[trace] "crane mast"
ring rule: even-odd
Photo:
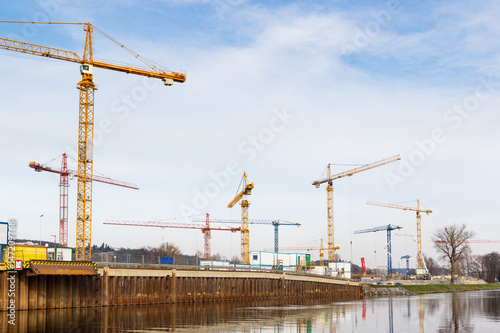
[[[376,202],[368,201],[367,204],[372,205],[390,208],[405,210],[416,211],[416,219],[417,223],[416,227],[417,233],[417,241],[416,239],[417,247],[421,250],[417,252],[417,264],[419,269],[424,268],[423,258],[421,254],[422,245],[421,230],[421,212],[428,214],[432,213],[432,210],[422,210],[420,207],[420,203],[417,199],[417,207],[411,207],[395,204],[380,203]]]
[[[248,185],[246,172],[244,172],[242,180],[242,191],[236,195],[234,199],[228,204],[228,208],[232,208],[240,200],[241,210],[241,263],[246,264],[250,264],[249,255],[249,238],[248,215],[248,209],[250,204],[247,198],[254,186],[253,183],[249,184]]]
[[[329,163],[328,167],[328,171],[327,175],[329,179],[327,189],[326,188],[327,194],[327,223],[328,257],[328,262],[334,262],[335,257],[335,253],[334,230],[334,214],[333,210],[334,206],[333,191],[333,182],[331,179],[331,167]]]
[[[327,223],[328,245],[328,262],[334,262],[335,255],[334,230],[334,211],[333,188],[333,180],[348,176],[371,169],[387,164],[394,162],[401,159],[400,155],[396,155],[379,161],[356,168],[333,175],[331,173],[331,164],[328,164],[327,169],[327,176],[325,179],[317,180],[311,183],[318,188],[319,188],[322,183],[329,183],[326,189],[327,193]]]
[[[62,156],[61,166],[60,183],[60,194],[59,217],[59,243],[61,247],[68,247],[68,197],[69,179],[69,175],[67,165],[67,155],[64,153]]]
[[[77,188],[76,249],[76,260],[91,260],[91,237],[92,215],[92,182],[91,178],[93,173],[93,144],[94,122],[94,92],[96,89],[93,79],[92,68],[90,64],[93,60],[92,35],[92,28],[89,22],[84,27],[86,34],[85,46],[81,71],[82,79],[77,86],[79,90],[79,114],[78,137],[78,165]]]
[[[76,238],[76,260],[91,260],[92,197],[93,144],[94,125],[94,94],[97,89],[93,81],[93,67],[95,67],[154,78],[161,79],[166,86],[171,86],[175,82],[184,82],[186,78],[185,74],[164,71],[154,67],[145,68],[129,65],[122,65],[100,61],[94,61],[92,32],[95,27],[89,23],[30,22],[10,21],[0,21],[0,23],[27,23],[50,24],[71,24],[82,25],[86,33],[83,58],[73,52],[4,38],[0,38],[0,49],[8,50],[67,61],[76,63],[80,63],[81,81],[76,85],[79,92],[78,155],[77,215]],[[144,61],[139,55],[134,54],[136,58]]]

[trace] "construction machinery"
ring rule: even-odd
[[[274,225],[274,252],[278,252],[279,240],[279,234],[278,227],[282,225],[287,226],[300,226],[301,224],[296,222],[292,222],[280,220],[253,219],[247,219],[247,224]],[[244,220],[232,219],[218,219],[212,217],[212,223],[225,223],[229,224],[233,223],[242,224]],[[203,222],[200,218],[194,218],[190,220],[193,222]],[[209,218],[209,214],[207,212],[207,219]]]
[[[48,24],[81,25],[86,35],[83,55],[81,56],[74,52],[4,38],[0,38],[0,49],[18,52],[71,62],[80,64],[81,81],[76,85],[79,92],[78,158],[78,170],[77,177],[78,181],[76,241],[76,260],[91,260],[92,198],[93,152],[94,118],[94,93],[97,88],[93,81],[93,71],[94,67],[148,77],[162,80],[166,86],[172,86],[175,82],[182,83],[187,79],[185,74],[168,71],[159,67],[152,62],[142,57],[107,35],[90,23],[33,22],[9,21],[0,21],[2,23]],[[133,65],[119,64],[115,62],[98,60],[94,58],[93,39],[93,33],[94,29],[117,44],[136,58],[144,63],[147,67],[141,67]]]
[[[404,206],[397,204],[393,204],[381,203],[369,201],[367,203],[368,205],[372,205],[391,208],[406,210],[415,211],[417,220],[417,241],[420,252],[417,252],[417,265],[419,269],[423,269],[423,258],[420,254],[422,248],[421,227],[421,218],[420,213],[424,212],[424,213],[428,214],[432,213],[432,210],[424,210],[420,208],[420,203],[417,199],[417,207],[412,207]]]
[[[214,227],[210,226],[210,221],[207,213],[205,224],[197,224],[179,223],[160,221],[139,221],[117,220],[107,220],[102,224],[109,225],[134,226],[156,227],[165,228],[172,228],[195,229],[200,229],[204,234],[204,260],[211,260],[211,248],[210,243],[211,235],[211,231],[226,231],[237,232],[241,230],[241,227],[234,228],[230,228]]]
[[[254,187],[253,183],[248,184],[246,172],[244,172],[241,183],[241,190],[228,205],[228,208],[232,208],[236,203],[240,202],[241,208],[241,263],[246,264],[250,264],[249,255],[249,239],[248,216],[248,212],[249,204],[247,197],[251,192]]]
[[[331,173],[331,164],[328,164],[327,169],[327,175],[325,179],[317,180],[311,183],[318,188],[324,183],[329,183],[326,189],[327,193],[327,222],[328,244],[328,262],[334,262],[335,258],[334,253],[335,249],[334,238],[334,214],[333,207],[334,209],[333,198],[333,181],[337,179],[345,177],[371,169],[387,164],[394,162],[401,159],[401,155],[398,155],[388,158],[369,164],[356,168],[333,175]]]
[[[411,259],[410,255],[404,255],[406,256],[401,256],[401,259],[406,259],[406,276],[408,277],[410,275],[409,270],[409,260]]]
[[[396,225],[388,224],[390,225],[381,226],[368,229],[357,230],[353,232],[356,234],[373,232],[382,231],[387,231],[387,270],[388,276],[392,276],[392,259],[391,232],[394,230],[398,230],[402,229],[402,225]]]
[[[60,174],[60,195],[59,218],[59,243],[61,247],[68,247],[68,194],[69,180],[78,175],[77,171],[68,169],[67,164],[67,154],[63,153],[61,161],[61,169],[55,169],[43,164],[32,162],[29,163],[29,167],[33,169],[37,172],[45,171]],[[139,188],[134,184],[109,178],[102,176],[92,175],[91,179],[94,181],[138,190]]]
[[[422,266],[421,268],[417,268],[416,273],[417,279],[425,280],[429,280],[431,279],[431,275],[426,265],[425,260],[423,260],[423,255],[421,248],[419,244],[415,238],[414,235],[408,234],[395,234],[395,236],[404,236],[411,237],[415,244],[417,248],[417,257],[418,257],[422,258]]]

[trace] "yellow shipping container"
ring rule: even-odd
[[[27,261],[31,259],[46,260],[47,258],[47,248],[43,246],[35,245],[14,245],[13,248],[13,257],[11,253],[11,258],[19,260]],[[8,252],[9,246],[2,246],[1,261],[4,263],[8,261]]]

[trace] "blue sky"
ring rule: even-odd
[[[358,263],[365,256],[368,267],[385,264],[385,234],[352,235],[352,231],[391,223],[403,225],[405,233],[415,233],[415,217],[413,213],[368,206],[366,200],[394,203],[420,199],[424,207],[435,212],[422,218],[423,251],[436,257],[430,238],[435,229],[454,223],[467,223],[481,239],[500,239],[497,204],[499,180],[497,166],[500,79],[498,70],[499,4],[486,1],[255,1],[232,0],[152,1],[79,1],[45,0],[0,4],[2,20],[48,20],[58,22],[89,22],[131,49],[173,71],[187,71],[187,83],[164,87],[152,80],[96,69],[94,79],[97,85],[95,169],[111,177],[139,184],[139,192],[98,184],[94,186],[93,243],[135,247],[160,244],[162,239],[176,243],[188,254],[203,249],[202,234],[193,230],[121,228],[101,225],[107,219],[155,220],[208,211],[219,218],[239,218],[239,206],[230,210],[225,207],[234,195],[244,169],[255,186],[251,199],[250,217],[302,222],[301,228],[281,227],[280,244],[290,246],[326,237],[326,190],[311,186],[328,164],[369,163],[400,153],[404,160],[335,182],[335,234],[342,258]],[[57,232],[58,196],[57,175],[30,171],[27,165],[31,161],[46,162],[66,151],[74,156],[77,134],[77,84],[80,75],[77,65],[0,50],[1,142],[2,159],[0,220],[18,218],[20,237],[38,238],[42,219],[42,238],[49,240]],[[80,26],[30,26],[0,23],[0,36],[74,51],[81,54],[85,36]],[[110,41],[95,32],[95,57],[134,63],[134,59]],[[239,235],[213,232],[211,250],[229,257],[239,254]],[[273,247],[272,227],[252,226],[250,233],[251,250]],[[395,257],[415,252],[411,241],[402,237],[392,243]],[[75,190],[76,181],[70,189],[70,244],[74,244]],[[494,245],[473,245],[473,252],[479,254],[499,249]],[[346,166],[335,166],[335,172],[344,171]],[[236,166],[234,174],[229,173],[228,165]]]

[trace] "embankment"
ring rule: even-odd
[[[466,291],[487,290],[500,289],[500,284],[496,283],[497,284],[440,284],[418,285],[407,285],[401,286],[404,288],[413,293],[417,294],[438,293],[451,292],[462,291]]]
[[[369,296],[397,296],[421,294],[455,292],[500,289],[500,283],[494,284],[457,284],[453,285],[449,284],[424,284],[412,285],[390,286],[377,286],[364,284],[362,285],[363,291],[362,295]]]

